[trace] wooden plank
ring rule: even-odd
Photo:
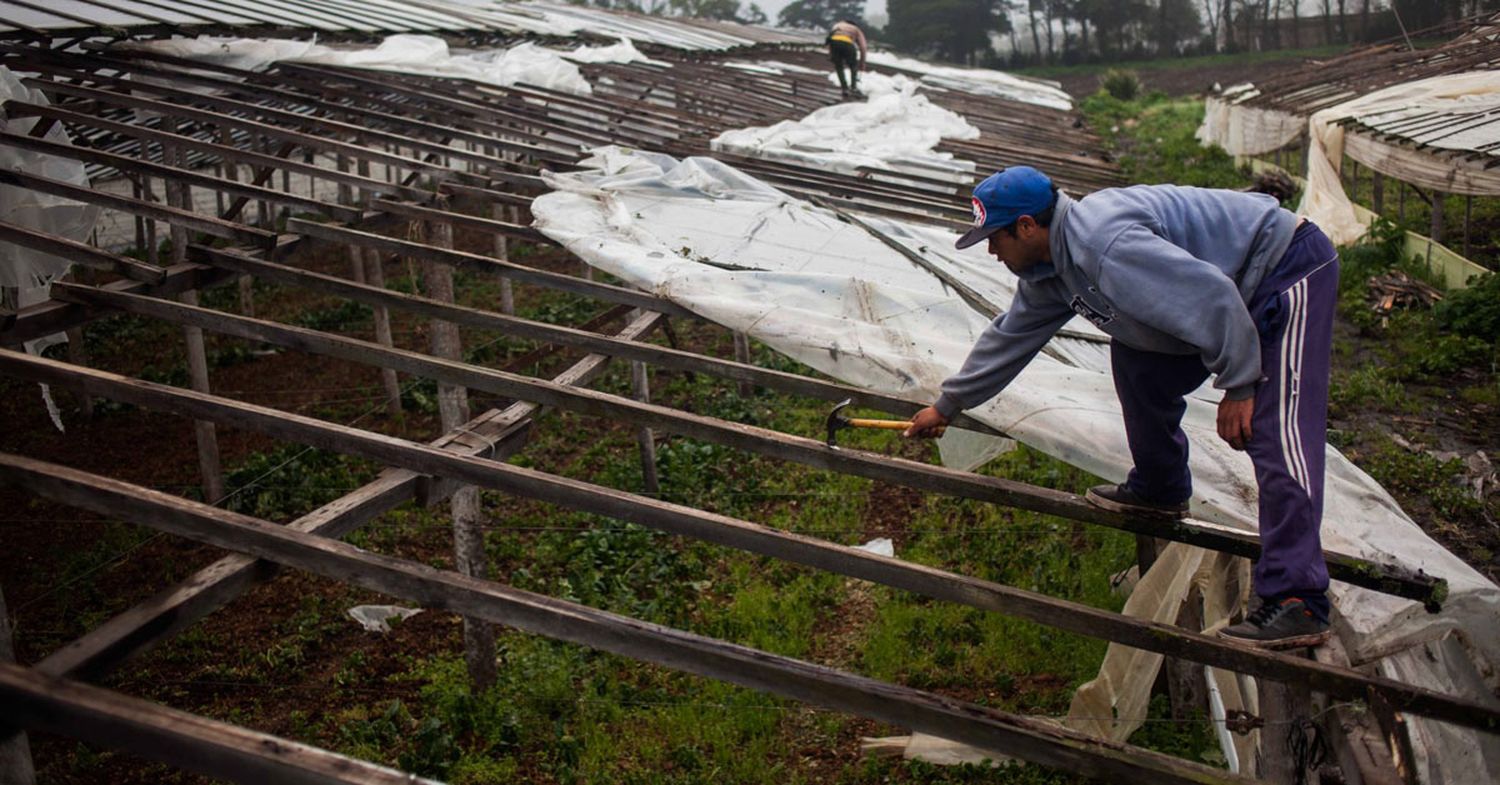
[[[0,454],[0,478],[55,501],[120,517],[205,544],[230,549],[441,610],[482,618],[524,631],[903,726],[1105,781],[1159,783],[1249,783],[1245,778],[1136,747],[1098,739],[1048,723],[637,620],[411,562],[371,553],[344,543],[315,536],[136,486],[19,456]]]
[[[381,149],[344,142],[338,139],[248,119],[235,115],[82,86],[29,79],[33,88],[45,88],[71,97],[134,110],[175,116],[207,123],[222,128],[237,128],[258,137],[267,137],[295,143],[303,148],[335,153],[341,152],[362,160],[369,160],[415,172],[440,180],[453,177],[473,177],[467,173],[428,164],[416,159],[393,154]],[[388,184],[385,191],[399,190]],[[248,116],[258,116],[254,111]]]
[[[520,282],[529,283],[614,303],[623,304],[686,318],[696,318],[692,313],[673,303],[633,289],[586,281],[562,274],[548,272],[477,254],[437,248],[418,242],[397,239],[346,227],[323,224],[294,218],[287,221],[287,229],[320,241],[358,245],[388,253],[404,255],[420,260],[439,262],[508,277]]]
[[[519,375],[445,360],[341,336],[131,295],[107,292],[76,284],[60,283],[53,286],[54,299],[76,298],[97,305],[197,326],[234,336],[389,368],[503,396],[531,400],[591,416],[620,419],[740,449],[830,470],[1119,528],[1254,558],[1260,553],[1256,536],[1195,522],[1131,516],[1104,510],[1077,496],[1019,482],[982,476],[934,465],[855,450],[830,449],[825,442],[690,413],[606,393],[561,386]],[[1397,578],[1379,565],[1332,552],[1325,552],[1331,575],[1340,580],[1399,595],[1404,591],[1424,596],[1432,587],[1416,583],[1395,584]]]
[[[279,438],[355,455],[468,484],[479,485],[719,544],[815,567],[952,602],[1005,613],[1072,632],[1235,671],[1278,680],[1299,682],[1342,699],[1361,700],[1378,693],[1393,707],[1461,725],[1492,731],[1500,725],[1500,711],[1477,702],[1280,654],[1240,647],[1222,640],[1124,616],[799,535],[526,468],[449,453],[436,448],[292,414],[9,351],[0,351],[0,371],[18,378],[77,389],[147,408],[254,430]]]
[[[198,716],[7,663],[0,663],[0,703],[6,706],[6,718],[30,729],[61,735],[152,759],[221,779],[256,785],[273,782],[303,785],[411,785],[433,781],[296,742]]]
[[[258,199],[282,206],[318,213],[342,221],[357,221],[362,216],[357,210],[279,191],[149,162],[99,150],[58,143],[7,132],[0,132],[0,143],[37,152],[116,168],[124,172],[133,172],[162,179],[167,182],[179,182],[252,199]]]
[[[560,244],[533,228],[506,222],[385,199],[374,199],[369,206],[373,209],[390,213],[411,219],[448,222],[458,226],[539,244],[556,246]]]
[[[37,664],[38,669],[51,675],[87,678],[99,676],[168,639],[275,574],[275,565],[238,554],[223,558],[180,583],[135,606],[67,644]],[[291,529],[339,539],[372,519],[416,497],[429,506],[445,499],[457,485],[405,469],[385,469],[372,482],[288,524]],[[503,461],[523,445],[530,420],[543,408],[530,402],[518,402],[501,411],[489,410],[431,444],[436,447],[468,455]],[[586,385],[606,369],[608,358],[594,353],[581,359],[553,380],[562,384]],[[627,325],[620,333],[621,338],[640,339],[660,323],[660,315],[646,314]]]
[[[916,401],[856,387],[702,355],[691,352],[600,335],[594,332],[454,305],[253,258],[225,249],[190,246],[190,257],[268,281],[302,287],[376,306],[385,306],[539,342],[561,344],[683,372],[702,373],[726,379],[750,383],[781,392],[836,402],[850,399],[856,407],[872,408],[908,419],[928,404],[924,401]],[[992,435],[1005,436],[988,425],[960,412],[952,426]]]
[[[0,240],[69,260],[92,268],[114,272],[134,280],[157,286],[163,282],[165,275],[161,268],[139,262],[131,258],[108,252],[91,245],[60,236],[41,233],[27,227],[0,221]]]
[[[0,170],[0,183],[26,188],[139,216],[164,221],[215,237],[247,244],[253,247],[269,248],[275,241],[274,233],[177,208],[108,193],[15,170]]]

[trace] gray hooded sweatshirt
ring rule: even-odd
[[[1235,400],[1249,398],[1262,375],[1258,333],[1247,306],[1257,287],[1288,249],[1298,219],[1268,195],[1168,185],[1104,189],[1076,201],[1059,193],[1049,234],[1050,262],[1041,262],[1023,274],[1010,310],[996,318],[983,332],[958,373],[946,380],[935,406],[946,418],[985,402],[1001,392],[1074,314],[1083,316],[1117,341],[1139,350],[1172,354],[1197,354],[1217,378],[1213,384]]]

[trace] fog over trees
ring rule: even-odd
[[[686,16],[825,31],[834,21],[846,18],[858,21],[872,40],[908,54],[970,65],[1009,66],[1125,60],[1231,51],[1250,51],[1346,44],[1392,38],[1488,11],[1500,11],[1500,0],[888,0],[883,28],[866,22],[866,0],[793,0],[785,5],[769,0],[771,13],[752,0],[579,0],[584,3],[651,14]]]

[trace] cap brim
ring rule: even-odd
[[[961,236],[955,243],[956,249],[963,249],[974,245],[984,240],[1004,227],[1000,226],[989,226],[972,228]]]

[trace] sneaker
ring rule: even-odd
[[[1107,484],[1091,487],[1085,495],[1086,500],[1100,508],[1117,512],[1181,519],[1187,517],[1188,503],[1161,504],[1145,500],[1133,492],[1125,484],[1112,486]]]
[[[1243,622],[1223,629],[1219,634],[1221,638],[1253,647],[1276,650],[1317,646],[1327,641],[1330,635],[1329,624],[1319,620],[1301,598],[1291,597],[1277,602],[1264,603],[1249,614]]]

